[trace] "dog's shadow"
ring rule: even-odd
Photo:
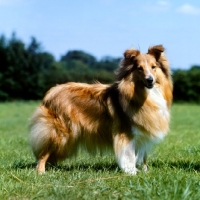
[[[190,170],[200,171],[200,162],[193,162],[185,160],[186,161],[182,160],[172,161],[167,161],[167,162],[159,160],[155,160],[155,161],[151,163],[152,168],[163,168],[165,167],[173,169],[182,169],[186,171],[192,171]]]
[[[117,172],[121,170],[120,169],[117,164],[118,163],[112,162],[105,162],[101,163],[97,162],[93,164],[89,163],[77,163],[62,165],[53,166],[49,164],[47,164],[46,169],[48,170],[55,169],[53,170],[64,171],[75,171],[73,170],[85,171],[89,170],[96,171],[113,171]],[[149,167],[154,168],[163,168],[165,167],[173,169],[182,169],[186,171],[192,171],[190,170],[200,171],[200,162],[193,162],[181,160],[173,161],[167,161],[167,162],[159,160],[156,160],[149,163]],[[36,167],[36,162],[28,163],[22,160],[20,161],[15,161],[12,166],[12,169],[35,169]]]
[[[106,162],[102,163],[98,163],[98,162],[94,164],[86,163],[78,163],[62,165],[52,166],[51,164],[47,163],[46,168],[47,171],[52,169],[60,171],[75,171],[73,170],[85,171],[89,170],[96,171],[120,171],[120,169],[116,163],[115,162],[111,163]],[[31,163],[27,163],[23,161],[15,161],[12,166],[13,169],[35,169],[37,164],[36,162]]]

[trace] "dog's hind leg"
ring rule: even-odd
[[[46,152],[48,153],[43,154],[40,156],[39,157],[36,168],[36,171],[41,174],[43,174],[45,172],[45,168],[46,164],[48,164],[52,167],[55,167],[57,164],[57,160],[56,156],[52,153]]]
[[[50,155],[50,153],[45,153],[47,154],[42,155],[38,160],[37,164],[36,169],[38,173],[43,174],[45,171],[45,166],[48,159]]]

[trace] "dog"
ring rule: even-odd
[[[119,67],[116,71],[116,81],[112,84],[105,84],[97,83],[91,84],[70,82],[65,84],[58,85],[50,89],[46,94],[41,105],[37,108],[30,121],[30,144],[37,161],[36,171],[41,174],[45,172],[45,167],[47,162],[53,165],[62,160],[76,154],[78,147],[83,146],[90,152],[102,151],[110,147],[113,148],[119,167],[126,173],[134,175],[137,173],[139,165],[145,171],[147,171],[147,152],[152,145],[162,140],[169,130],[170,112],[170,107],[172,103],[172,94],[173,86],[169,64],[164,52],[165,48],[161,45],[157,45],[149,48],[147,53],[143,54],[138,50],[134,49],[129,49],[124,52],[124,57],[120,62]]]

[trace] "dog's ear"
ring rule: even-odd
[[[167,59],[162,52],[164,52],[165,49],[164,48],[162,45],[158,45],[156,46],[150,47],[148,50],[148,54],[150,54],[154,56],[157,62],[158,62],[161,69],[166,76],[169,77],[171,76],[171,72],[169,66],[168,60]]]
[[[124,52],[124,59],[122,59],[120,63],[120,67],[115,71],[116,76],[119,81],[126,77],[132,72],[134,65],[134,60],[136,56],[140,54],[140,51],[138,50],[133,49],[129,49]]]
[[[128,49],[130,50],[126,50],[124,53],[124,58],[130,60],[134,60],[135,57],[140,54],[140,51],[138,50],[132,49]]]
[[[162,52],[164,52],[165,49],[164,48],[162,45],[155,45],[157,46],[150,47],[148,50],[148,54],[150,54],[154,56],[156,60],[157,61],[158,61],[160,57]]]

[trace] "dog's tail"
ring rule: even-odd
[[[64,159],[69,155],[72,150],[72,139],[70,139],[71,135],[68,130],[70,129],[66,127],[65,121],[61,119],[62,118],[57,116],[45,107],[44,106],[40,106],[35,112],[32,117],[30,121],[29,130],[30,128],[30,144],[33,152],[37,160],[40,160],[42,156],[46,156],[48,153],[49,157],[49,160],[53,159],[55,161]]]

